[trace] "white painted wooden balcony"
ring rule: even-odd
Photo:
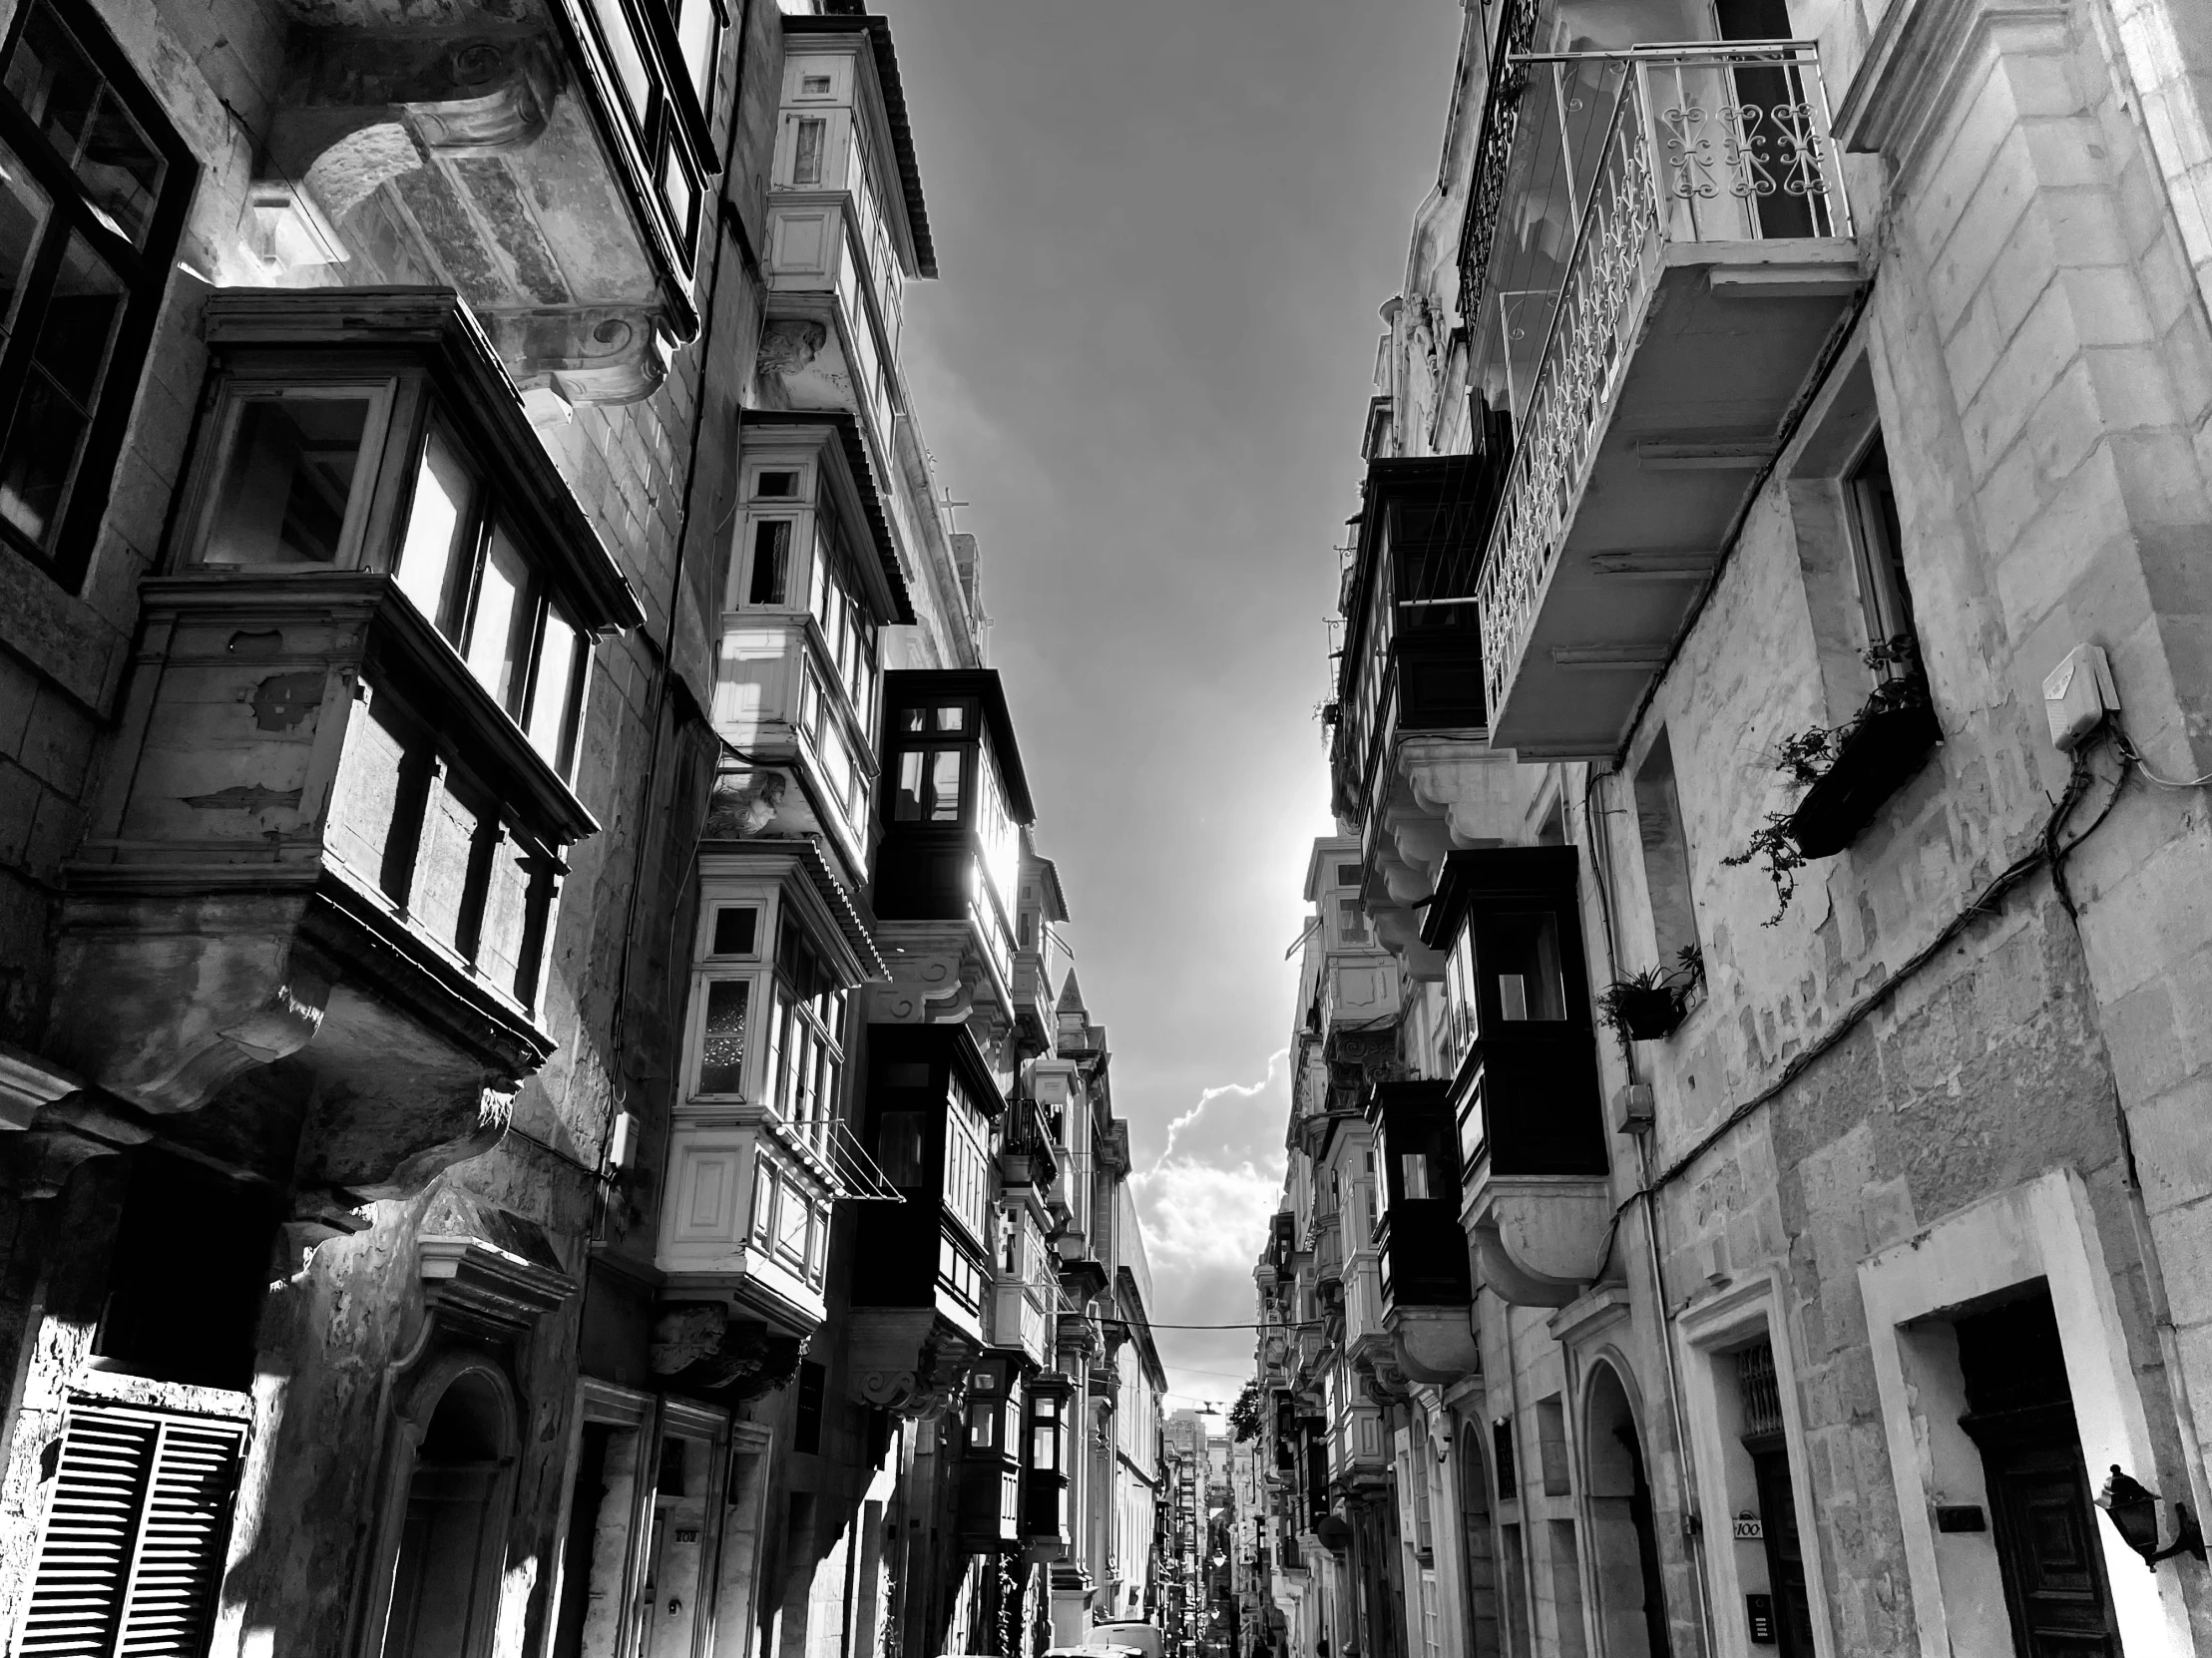
[[[1491,102],[1473,211],[1464,312],[1473,319],[1478,385],[1492,408],[1510,411],[1514,453],[1478,585],[1491,743],[1529,758],[1607,755],[1618,746],[1777,448],[1784,423],[1862,280],[1816,49],[1806,42],[1716,42],[1609,53],[1516,57]]]

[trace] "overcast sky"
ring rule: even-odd
[[[1115,1105],[1130,1127],[1160,1324],[1250,1320],[1253,1264],[1284,1173],[1285,1064],[1307,849],[1330,825],[1319,723],[1341,523],[1356,506],[1359,444],[1384,302],[1401,282],[1413,213],[1435,170],[1460,23],[1457,0],[880,0],[898,47],[942,279],[910,289],[903,354],[919,422],[982,553],[994,663],[1005,672],[1046,850],[1064,874],[1085,999],[1109,1033]],[[1251,1333],[1160,1332],[1177,1404],[1230,1400],[1251,1366]]]

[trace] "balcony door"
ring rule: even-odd
[[[1807,150],[1818,141],[1809,92],[1802,74],[1789,64],[1732,68],[1733,110],[1722,115],[1729,128],[1723,142],[1740,146],[1741,156],[1733,175],[1756,193],[1750,198],[1760,239],[1821,236],[1831,233],[1823,198],[1805,188],[1824,179],[1817,157]],[[1725,41],[1785,41],[1794,37],[1786,0],[1714,0],[1719,37]]]

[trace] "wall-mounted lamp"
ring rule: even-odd
[[[2147,1567],[2154,1571],[2158,1561],[2186,1552],[2201,1562],[2207,1557],[2201,1531],[2184,1503],[2174,1502],[2176,1531],[2174,1541],[2162,1550],[2158,1546],[2157,1496],[2112,1463],[2107,1481],[2095,1499],[2126,1544],[2145,1559]]]

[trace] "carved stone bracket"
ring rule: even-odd
[[[981,1349],[980,1342],[946,1325],[932,1310],[924,1308],[865,1308],[850,1314],[848,1355],[854,1390],[861,1402],[916,1421],[932,1417],[953,1405]]]
[[[1445,1386],[1481,1372],[1480,1347],[1466,1307],[1400,1307],[1389,1315],[1399,1368],[1414,1382]]]
[[[994,1065],[1016,1029],[1008,988],[999,980],[973,927],[967,923],[889,923],[881,925],[881,940],[891,980],[872,988],[869,1019],[876,1024],[968,1024],[980,1050]]]
[[[776,1331],[762,1321],[738,1318],[721,1302],[669,1302],[657,1309],[650,1354],[653,1372],[682,1391],[707,1394],[733,1406],[752,1401],[789,1384],[807,1347],[807,1338]]]

